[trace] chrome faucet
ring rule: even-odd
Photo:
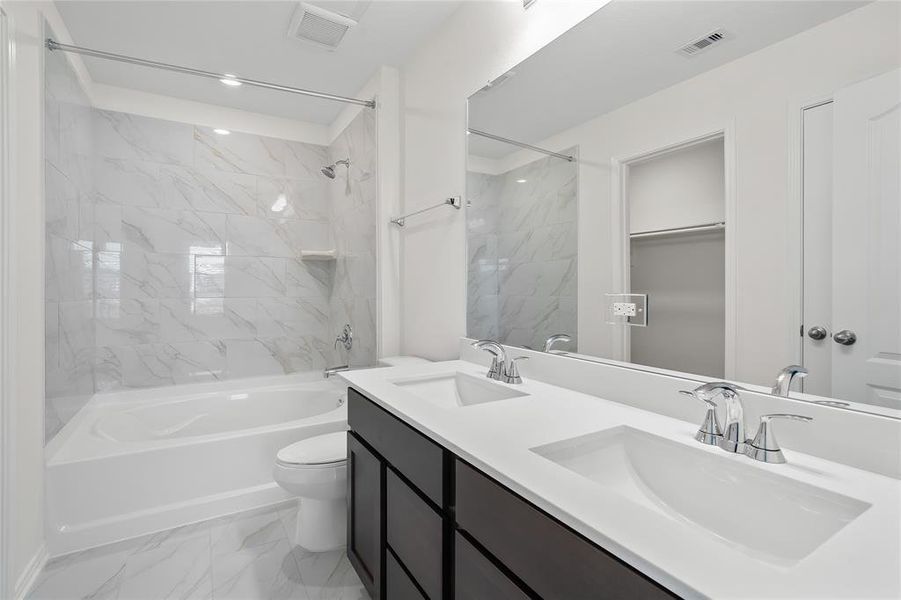
[[[506,360],[507,362],[506,352],[501,344],[495,341],[486,339],[477,341],[472,343],[472,347],[491,353],[493,358],[487,376],[488,378],[500,381],[506,373]]]
[[[727,382],[710,382],[694,389],[692,393],[703,401],[712,401],[714,397],[721,395],[725,402],[725,416],[721,439],[717,439],[717,445],[724,450],[735,453],[744,452],[744,447],[746,442],[743,405],[739,393],[743,388]]]
[[[772,389],[772,394],[785,397],[789,397],[792,382],[795,377],[802,378],[807,376],[809,371],[801,365],[789,365],[781,370]]]
[[[769,424],[772,419],[788,419],[805,422],[809,422],[813,419],[807,416],[792,414],[766,414],[761,417],[758,429],[753,439],[746,438],[743,405],[739,393],[743,388],[727,382],[712,382],[700,386],[691,391],[680,391],[680,393],[693,397],[705,403],[707,410],[703,423],[694,436],[697,441],[711,445],[715,445],[728,452],[744,454],[752,459],[764,462],[780,464],[786,462],[783,454],[774,437]],[[721,429],[716,413],[717,404],[712,399],[721,394],[725,402],[725,427]]]
[[[491,353],[493,357],[491,365],[486,376],[491,379],[510,384],[522,384],[522,379],[517,368],[517,361],[522,360],[526,360],[530,357],[524,356],[518,356],[508,360],[505,350],[501,344],[492,340],[480,340],[472,343],[473,347]]]
[[[342,366],[329,367],[324,369],[323,374],[324,378],[328,379],[331,376],[341,372],[349,371],[349,365],[340,365]]]
[[[567,334],[561,333],[559,334],[555,334],[548,337],[545,343],[544,350],[545,353],[550,353],[554,345],[559,342],[568,342],[572,341],[572,337]]]

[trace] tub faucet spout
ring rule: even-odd
[[[324,369],[323,374],[326,379],[340,372],[349,371],[349,365],[340,365],[342,366],[329,367]]]

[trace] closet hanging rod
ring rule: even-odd
[[[655,230],[639,232],[630,234],[630,239],[655,237],[673,234],[684,233],[690,233],[719,230],[725,228],[725,222],[718,222],[702,225]]]
[[[467,133],[502,142],[541,153],[572,162],[576,159],[572,156],[552,151],[525,143],[475,129],[469,128]]]
[[[416,215],[447,205],[451,206],[459,211],[462,205],[461,197],[457,196],[447,198],[441,203],[418,210],[413,212],[390,220],[391,223],[401,228],[405,227],[405,220],[410,217]]]
[[[49,50],[68,52],[108,60],[164,70],[201,77],[220,80],[226,79],[249,86],[285,92],[363,106],[370,108],[375,108],[375,100],[365,100],[309,90],[240,77],[224,73],[218,73],[187,67],[133,57],[56,42],[53,38],[48,38],[45,45]]]

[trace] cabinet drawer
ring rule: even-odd
[[[457,600],[529,600],[529,596],[519,587],[496,567],[476,548],[465,539],[460,533],[456,533],[455,542],[455,558],[454,595]]]
[[[677,597],[580,536],[516,495],[466,464],[458,461],[456,465],[456,517],[458,525],[478,542],[537,594],[547,600],[655,599]]]
[[[354,389],[348,388],[348,421],[351,429],[375,449],[393,466],[415,485],[438,506],[444,506],[443,449],[433,442],[366,398]]]
[[[439,514],[392,471],[388,468],[387,477],[387,529],[386,534],[388,545],[394,552],[429,598],[436,600],[441,599],[442,579],[442,520]]]
[[[392,600],[427,600],[418,589],[397,561],[397,560],[390,551],[386,553],[386,597]]]

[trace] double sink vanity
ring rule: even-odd
[[[496,382],[476,353],[470,359],[345,373],[349,387],[349,515],[348,556],[374,599],[561,598],[897,597],[899,593],[899,479],[786,448],[787,463],[772,464],[698,440],[705,405],[677,393],[687,384],[671,377],[672,403],[685,403],[698,415],[695,423],[610,400],[537,380],[527,375],[554,369],[559,356],[533,356],[519,383]],[[816,420],[796,427],[818,427]]]

